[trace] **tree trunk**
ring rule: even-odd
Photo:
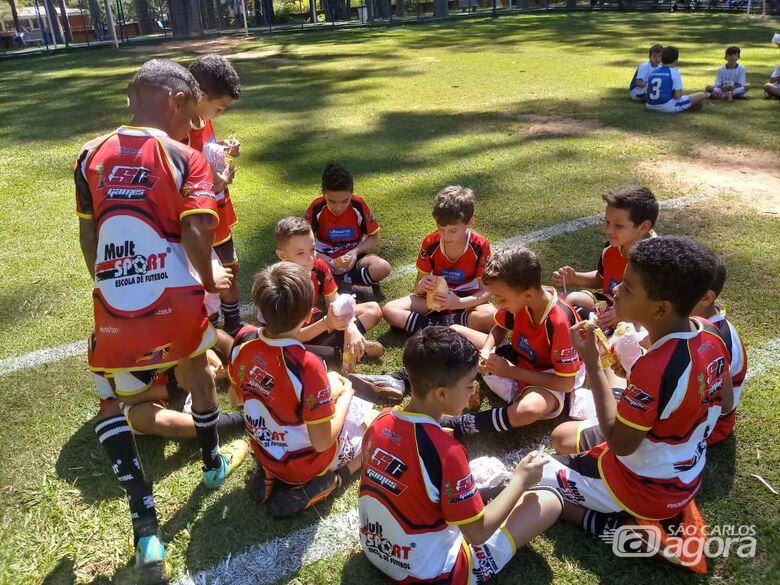
[[[63,33],[55,6],[54,0],[44,0],[47,14],[46,23],[51,25],[51,27],[55,30],[49,31],[50,35],[57,44],[64,44]]]
[[[68,17],[64,0],[59,0],[58,4],[60,8],[61,14],[60,20],[63,28],[64,37],[66,44],[73,42],[73,36]]]
[[[140,35],[150,35],[154,28],[147,0],[134,0],[134,4],[139,32]]]
[[[92,25],[95,32],[95,40],[102,40],[102,33],[100,25],[101,19],[101,15],[98,0],[89,0],[88,7],[89,12]]]
[[[185,38],[202,35],[203,31],[200,15],[200,3],[196,0],[169,0],[169,14],[174,38]]]
[[[23,29],[19,20],[18,14],[15,3],[15,0],[7,0],[10,6],[15,29],[18,33]]]

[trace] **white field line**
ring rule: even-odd
[[[357,509],[329,516],[317,524],[251,547],[240,553],[229,555],[226,560],[208,569],[181,578],[173,585],[268,585],[289,577],[307,565],[358,546],[359,522]],[[780,366],[776,357],[780,348],[780,336],[749,352],[749,366],[748,379]],[[513,466],[526,452],[518,450],[498,456],[506,466]],[[549,446],[549,437],[544,444]]]
[[[51,348],[36,351],[17,357],[7,358],[0,361],[0,376],[23,369],[38,366],[85,353],[86,349],[86,337],[85,340]],[[547,240],[560,235],[573,232],[599,224],[603,220],[603,215],[590,215],[555,225],[523,235],[502,240],[494,244],[497,248],[519,243],[530,244]],[[699,196],[687,196],[660,202],[660,208],[677,208],[682,207],[701,197]],[[415,264],[411,263],[394,269],[388,280],[413,276],[415,272]],[[252,304],[243,304],[240,308],[243,317],[254,315],[255,310]]]

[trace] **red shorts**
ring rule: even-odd
[[[219,223],[214,234],[214,246],[217,246],[227,241],[231,238],[231,230],[238,222],[228,190],[226,189],[223,194],[223,199],[218,196],[217,207],[217,212],[219,219]]]

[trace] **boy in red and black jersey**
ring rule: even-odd
[[[729,412],[723,411],[714,430],[708,439],[708,444],[713,445],[723,440],[733,433],[736,421],[736,409],[740,400],[748,368],[748,358],[740,336],[732,323],[726,316],[726,309],[715,302],[722,291],[726,280],[726,267],[721,257],[714,255],[716,266],[714,279],[708,291],[694,309],[692,315],[706,319],[715,326],[729,353],[730,361],[730,371],[734,394],[733,409]]]
[[[276,247],[276,255],[280,260],[292,262],[311,270],[311,278],[314,289],[314,295],[311,314],[297,335],[298,340],[310,346],[323,346],[335,350],[335,357],[341,362],[343,348],[355,357],[356,362],[364,357],[379,357],[384,354],[384,348],[379,342],[365,339],[366,332],[376,326],[381,320],[381,307],[375,302],[366,302],[355,305],[353,314],[339,316],[334,314],[331,304],[338,295],[338,286],[327,263],[316,256],[315,239],[310,225],[302,218],[291,216],[278,221],[275,229]],[[325,312],[321,311],[320,304],[327,308]]]
[[[245,451],[229,456],[220,454],[217,427],[219,416],[214,378],[209,374],[205,352],[217,341],[203,305],[204,291],[219,292],[229,287],[231,276],[222,269],[213,271],[210,257],[214,230],[218,221],[209,165],[200,153],[177,141],[184,137],[196,116],[200,91],[189,71],[169,60],[150,60],[143,65],[127,90],[134,123],[88,143],[78,158],[74,174],[81,249],[94,284],[93,299],[95,326],[88,347],[89,368],[112,378],[115,392],[125,404],[134,405],[156,377],[155,373],[176,367],[179,382],[192,395],[192,411],[204,466],[204,484],[218,488],[243,457]],[[119,410],[118,401],[109,401],[101,411],[95,429],[120,484],[127,491],[133,522],[137,569],[147,578],[161,580],[167,577],[163,546],[160,542],[151,486],[145,481],[129,426]],[[194,266],[198,279],[189,271]]]
[[[708,443],[721,414],[734,408],[728,349],[710,323],[689,316],[693,308],[711,286],[716,265],[711,252],[691,238],[660,237],[641,241],[632,250],[622,283],[615,290],[615,306],[620,320],[641,324],[648,330],[651,347],[632,367],[626,386],[617,403],[600,364],[592,325],[584,321],[572,328],[572,341],[586,367],[599,421],[582,430],[580,423],[564,423],[553,432],[553,444],[573,443],[561,439],[575,431],[580,454],[556,456],[544,472],[542,483],[557,488],[566,501],[563,518],[595,534],[614,527],[620,515],[627,513],[639,519],[658,520],[674,517],[690,505],[701,484]]]
[[[597,270],[589,272],[577,272],[569,266],[561,267],[553,273],[553,283],[559,287],[581,286],[595,290],[574,291],[565,296],[565,300],[576,308],[580,309],[584,318],[594,310],[596,301],[607,301],[607,308],[598,314],[598,325],[605,330],[613,330],[619,322],[615,312],[613,299],[614,289],[622,281],[630,250],[638,241],[655,236],[653,228],[658,216],[658,204],[653,194],[648,188],[639,186],[629,186],[620,188],[602,196],[606,204],[604,232],[608,239],[602,251]]]
[[[555,418],[563,411],[566,395],[578,387],[581,362],[570,341],[569,328],[580,320],[573,308],[558,298],[555,289],[541,285],[541,265],[535,253],[520,244],[495,252],[484,269],[483,281],[499,306],[494,326],[488,334],[455,325],[455,329],[469,339],[482,352],[481,368],[485,384],[509,402],[509,406],[444,419],[441,423],[461,434],[506,431],[544,419]],[[511,338],[508,345],[502,345],[508,331]],[[499,388],[509,383],[508,391]]]
[[[365,201],[354,193],[354,183],[352,175],[348,169],[339,164],[331,163],[325,169],[322,176],[322,195],[312,202],[306,212],[306,219],[310,223],[316,239],[317,256],[326,262],[336,277],[343,280],[346,285],[371,286],[376,285],[390,274],[391,268],[389,263],[375,254],[368,253],[378,245],[380,227]]]
[[[213,119],[223,114],[240,96],[240,81],[236,72],[228,60],[221,55],[209,54],[200,57],[190,65],[189,70],[198,83],[202,93],[198,108],[199,124],[191,129],[188,136],[188,145],[202,153],[207,144],[220,144],[229,156],[234,158],[240,156],[240,143],[234,136],[224,141],[217,141],[212,124]],[[233,273],[233,278],[230,289],[221,293],[221,309],[224,321],[223,328],[233,337],[243,324],[240,317],[238,279],[239,262],[232,236],[232,229],[238,222],[228,187],[232,182],[235,172],[235,167],[228,165],[219,172],[213,168],[214,187],[217,203],[217,210],[220,220],[214,235],[214,249],[221,263]]]
[[[548,458],[533,451],[519,462],[509,483],[489,504],[485,505],[472,476],[465,448],[437,423],[442,415],[460,412],[467,404],[472,393],[478,355],[471,343],[450,328],[430,327],[415,334],[406,343],[403,360],[412,383],[412,396],[406,408],[397,407],[380,414],[366,432],[363,443],[363,463],[359,496],[360,544],[369,561],[395,581],[403,584],[422,583],[446,583],[461,585],[484,583],[509,563],[517,550],[556,521],[561,509],[561,499],[551,490],[529,490],[538,481]]]
[[[417,275],[414,285],[414,293],[387,303],[383,308],[384,318],[393,326],[411,333],[432,324],[446,325],[459,324],[480,331],[488,331],[492,325],[495,310],[489,302],[490,294],[482,284],[482,274],[490,255],[490,246],[486,238],[473,230],[475,199],[473,191],[469,188],[455,185],[446,187],[437,194],[432,213],[438,229],[423,239],[417,261]],[[426,295],[436,289],[439,278],[443,278],[447,286],[447,291],[436,292],[434,298],[436,311],[429,307]]]
[[[266,322],[263,328],[245,326],[236,338],[228,371],[232,386],[244,405],[245,424],[258,465],[257,471],[265,480],[278,479],[272,495],[268,490],[270,483],[257,481],[257,488],[267,487],[254,497],[262,501],[268,500],[271,514],[277,518],[288,517],[307,508],[326,497],[360,467],[360,445],[363,423],[368,424],[374,417],[369,413],[365,420],[356,420],[349,416],[354,391],[348,379],[338,377],[338,388],[333,388],[321,359],[306,349],[296,337],[311,311],[313,292],[310,270],[290,262],[279,262],[257,275],[252,290],[254,302]]]

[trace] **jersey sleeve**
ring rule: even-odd
[[[442,516],[447,523],[457,525],[468,524],[480,518],[484,513],[484,505],[471,472],[464,447],[453,440],[452,442],[442,449],[442,485],[440,491],[440,504]]]
[[[426,274],[431,274],[434,268],[432,259],[428,251],[429,245],[429,238],[426,237],[422,242],[416,263],[416,266],[419,271]]]
[[[671,69],[672,89],[674,91],[683,91],[683,86],[681,76],[677,69]]]
[[[716,76],[715,85],[719,87],[723,85],[724,83],[724,77],[723,79],[724,72],[724,68],[721,68],[717,70]]]
[[[213,180],[210,167],[205,157],[200,152],[192,152],[187,176],[183,180],[181,192],[182,198],[180,213],[180,219],[193,214],[206,213],[213,216],[212,229],[218,225],[219,219],[216,198],[213,192]]]
[[[89,187],[88,182],[83,172],[85,164],[90,152],[85,148],[79,156],[76,162],[74,172],[74,178],[76,194],[76,214],[83,219],[90,219],[94,217],[94,212],[92,196]]]
[[[646,82],[652,69],[648,65],[650,64],[646,62],[642,64],[638,67],[635,75],[635,79],[642,80],[640,81]]]
[[[313,354],[307,353],[304,359],[304,371],[302,385],[303,420],[307,424],[316,424],[328,421],[335,416],[335,403],[322,361]]]
[[[662,377],[657,359],[652,352],[639,358],[632,369],[627,382],[627,387],[623,392],[617,406],[617,419],[629,427],[647,432],[658,419],[658,407],[660,392],[660,385]]]
[[[562,315],[554,320],[553,325],[552,338],[550,343],[551,351],[552,363],[555,375],[565,377],[571,377],[576,375],[580,369],[581,363],[579,356],[572,344],[570,333],[569,331],[570,327],[568,320]]]
[[[361,212],[364,217],[363,228],[366,235],[370,236],[375,234],[380,231],[380,226],[367,204],[362,199],[360,200]]]

